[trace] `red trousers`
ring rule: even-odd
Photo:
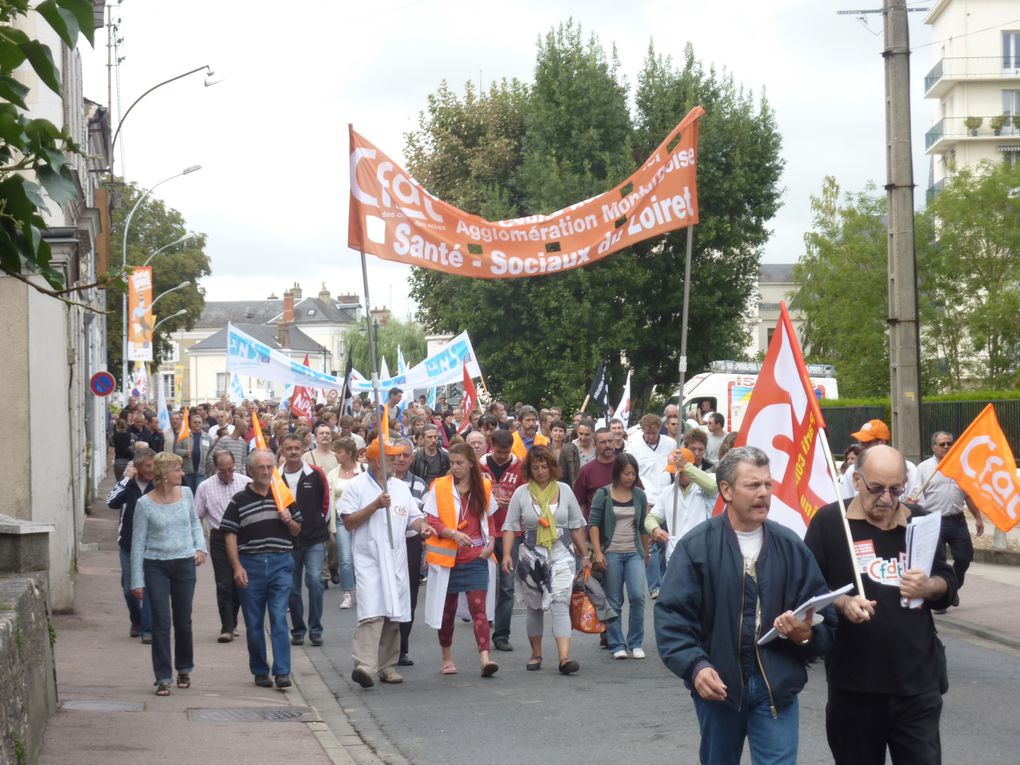
[[[467,602],[473,625],[474,634],[479,651],[488,651],[490,638],[489,626],[485,607],[487,590],[474,590],[466,593]],[[450,647],[452,643],[455,617],[458,605],[459,593],[448,593],[445,600],[441,627],[438,634],[440,647]]]

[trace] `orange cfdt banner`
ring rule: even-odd
[[[695,106],[638,170],[611,190],[547,215],[536,215],[510,220],[488,221],[434,197],[397,164],[350,127],[350,171],[349,246],[384,259],[474,278],[501,279],[543,275],[584,266],[646,239],[698,223],[699,217],[696,178],[699,119],[705,110]]]
[[[151,308],[153,300],[152,289],[152,267],[135,267],[128,278],[128,358],[132,361],[153,361],[152,343],[153,317]]]
[[[1006,438],[1000,426],[992,404],[988,404],[937,465],[938,470],[955,481],[985,515],[1003,532],[1009,531],[1020,519],[1020,483],[1016,475],[1016,463]]]

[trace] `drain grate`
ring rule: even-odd
[[[193,721],[236,722],[310,722],[321,721],[314,707],[288,706],[282,707],[211,708],[193,708],[188,710],[189,719]]]

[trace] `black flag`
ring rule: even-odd
[[[351,379],[353,367],[351,350],[348,350],[344,376],[344,381],[340,397],[341,407],[340,414],[352,414],[352,402]]]
[[[602,359],[596,372],[595,378],[588,392],[590,399],[600,407],[604,416],[609,405],[608,382],[607,375],[608,359]]]

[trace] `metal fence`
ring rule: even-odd
[[[946,431],[958,437],[985,407],[989,403],[993,403],[1002,429],[1016,458],[1020,458],[1020,398],[1015,400],[989,401],[922,402],[922,454],[930,455],[930,435],[937,431]],[[843,451],[853,440],[851,433],[856,432],[862,424],[872,419],[881,419],[888,422],[889,416],[885,407],[877,406],[862,407],[821,407],[826,422],[828,441],[834,457],[839,461]]]

